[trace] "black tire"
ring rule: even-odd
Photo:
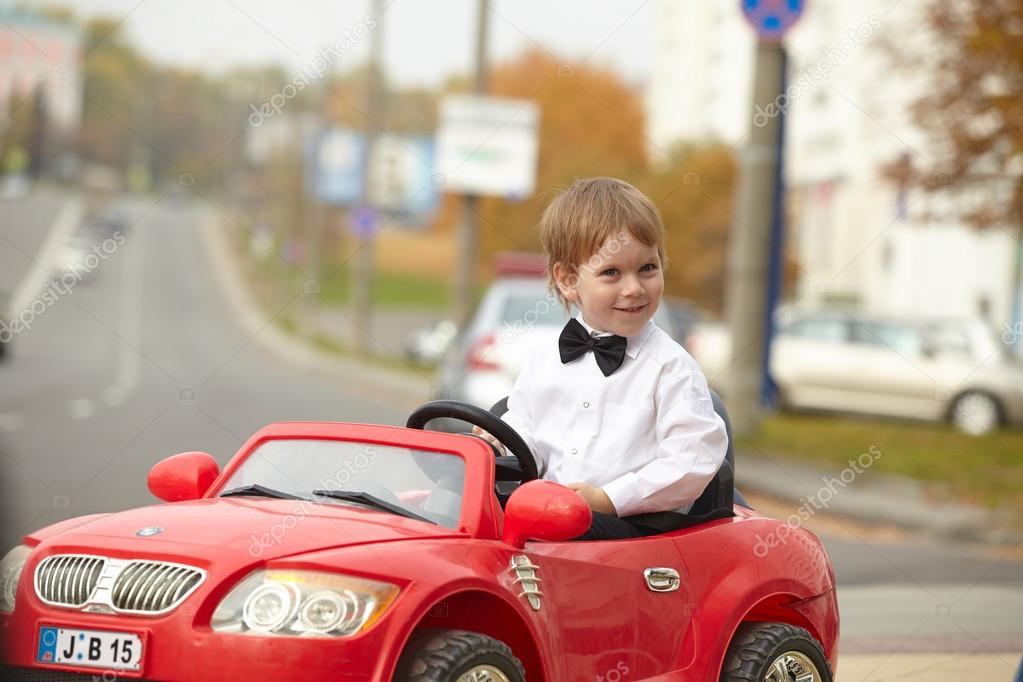
[[[524,668],[508,646],[499,641],[481,634],[459,630],[428,630],[414,636],[402,655],[394,681],[399,682],[455,682],[463,675],[479,666],[490,666],[499,671],[511,682],[525,682]]]
[[[768,677],[773,666],[786,655],[794,655],[793,664],[799,665],[797,658],[803,657],[816,668],[817,674],[812,678],[812,682],[832,682],[833,675],[820,644],[804,629],[781,623],[746,623],[739,627],[727,651],[719,682],[788,682],[798,679],[805,679],[809,682],[811,678],[791,675]]]

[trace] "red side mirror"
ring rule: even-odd
[[[160,499],[169,502],[198,499],[205,493],[219,474],[219,466],[214,458],[209,454],[195,451],[176,454],[161,461],[151,468],[148,477],[148,487],[153,494]]]
[[[589,529],[592,521],[591,510],[582,497],[567,487],[551,481],[535,480],[522,485],[512,495],[506,504],[503,535],[503,541],[517,548],[522,548],[528,538],[532,538],[547,541],[567,540],[583,534]]]

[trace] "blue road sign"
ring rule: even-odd
[[[351,228],[354,233],[362,239],[368,239],[373,236],[378,227],[380,220],[380,214],[378,210],[371,206],[362,204],[357,206],[353,212],[351,220]]]
[[[748,22],[753,26],[761,40],[775,42],[781,40],[789,29],[797,22],[805,7],[805,0],[740,0],[741,9]]]
[[[308,173],[307,178],[311,180],[310,192],[325,204],[337,206],[348,206],[357,201],[362,192],[362,168],[365,152],[365,139],[362,134],[346,130],[334,128],[325,131],[311,141],[307,154]]]

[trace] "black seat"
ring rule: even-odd
[[[736,496],[734,481],[735,464],[734,459],[734,448],[731,423],[723,401],[715,391],[710,391],[714,409],[724,422],[728,443],[725,458],[718,472],[695,502],[690,510],[689,516],[707,514],[719,509],[725,509],[732,511]]]
[[[717,473],[694,503],[689,512],[684,515],[673,512],[659,512],[629,517],[632,521],[655,528],[663,528],[665,532],[683,528],[707,521],[734,516],[734,503],[750,507],[734,487],[735,458],[731,424],[723,401],[717,393],[710,390],[714,409],[724,422],[728,441],[725,458]],[[517,486],[511,483],[519,479],[514,476],[519,466],[515,457],[499,457],[497,467],[498,494],[503,504]],[[507,396],[490,407],[490,412],[500,417],[507,411]]]

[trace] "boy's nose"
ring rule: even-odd
[[[638,279],[636,278],[627,278],[623,285],[622,295],[627,296],[637,296],[643,294],[643,289]]]

